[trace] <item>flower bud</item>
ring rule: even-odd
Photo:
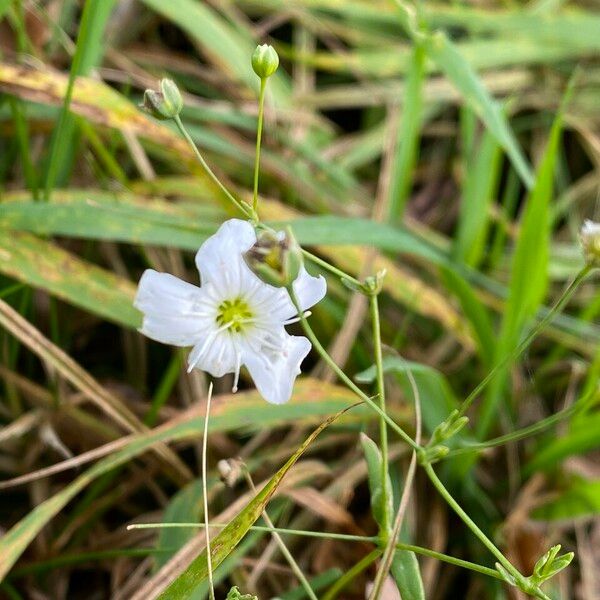
[[[256,47],[256,48],[252,55],[251,61],[254,72],[262,79],[266,79],[275,73],[279,65],[279,58],[277,53],[271,45],[265,44]]]
[[[234,487],[238,480],[242,477],[244,465],[239,459],[220,459],[217,464],[217,470],[222,481],[230,488]]]
[[[264,282],[275,287],[289,287],[298,276],[303,263],[301,250],[296,241],[289,227],[285,232],[273,233],[265,230],[259,234],[257,241],[244,255],[244,259],[252,271]]]
[[[583,225],[580,232],[580,238],[585,259],[589,265],[600,266],[600,223],[597,223],[590,220],[586,220]]]
[[[233,586],[230,590],[227,595],[226,600],[258,600],[257,597],[250,594],[242,594],[239,590],[237,586]]]
[[[162,120],[166,120],[171,119],[179,115],[183,107],[183,101],[177,85],[171,79],[162,79],[160,82],[160,91],[153,90],[149,89],[145,90],[142,107],[156,118]]]
[[[561,556],[557,556],[561,549],[561,545],[559,544],[554,546],[541,557],[535,564],[533,574],[530,578],[536,585],[538,585],[549,579],[568,566],[574,557],[574,553],[570,552]]]

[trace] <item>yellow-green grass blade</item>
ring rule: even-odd
[[[246,534],[254,523],[261,515],[286,474],[290,469],[319,434],[344,412],[349,409],[344,409],[326,420],[311,434],[254,498],[210,543],[210,551],[212,567],[214,570],[229,555]],[[169,586],[159,597],[162,600],[184,600],[188,598],[190,593],[208,576],[208,569],[207,550],[195,558],[192,562]]]
[[[4,578],[27,547],[45,525],[80,492],[95,479],[117,467],[126,463],[158,444],[197,437],[203,426],[204,418],[188,413],[186,420],[177,419],[151,431],[130,436],[126,440],[126,445],[119,451],[103,459],[79,476],[58,493],[42,503],[9,530],[0,540],[0,581]],[[284,425],[289,422],[318,422],[325,416],[335,413],[334,417],[328,418],[307,441],[309,443],[326,426],[347,409],[352,399],[351,394],[338,386],[327,385],[320,381],[309,379],[300,379],[297,383],[292,401],[286,405],[276,406],[267,404],[256,392],[244,393],[224,397],[222,402],[215,402],[209,425],[209,431],[229,431],[242,427],[249,430]],[[349,419],[363,421],[372,414],[360,407],[347,414]],[[270,489],[272,495],[276,489],[276,485]],[[296,461],[299,456],[295,454],[292,458]],[[288,464],[286,471],[293,465]],[[301,449],[306,450],[307,443]]]
[[[85,77],[78,77],[72,91],[69,110],[96,124],[120,130],[124,130],[142,138],[151,140],[158,147],[162,147],[162,152],[169,151],[175,154],[186,167],[198,170],[193,153],[186,142],[174,130],[143,113],[135,105],[114,89],[100,81]],[[65,75],[52,71],[42,71],[37,69],[0,62],[0,90],[14,96],[35,102],[53,105],[61,105],[67,93],[69,81]]]
[[[135,291],[134,284],[106,270],[80,259],[50,242],[26,233],[0,229],[0,272],[37,288],[45,289],[53,295],[118,324],[136,328],[141,326],[141,315],[133,306]]]

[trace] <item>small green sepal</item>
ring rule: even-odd
[[[570,552],[560,556],[558,554],[561,548],[560,543],[549,549],[535,564],[532,576],[529,578],[534,585],[539,585],[549,579],[568,566],[574,558],[574,553]]]
[[[227,595],[226,600],[258,600],[258,597],[250,594],[242,594],[239,590],[237,586],[233,586],[230,590]]]
[[[275,287],[289,287],[297,278],[303,265],[302,251],[289,227],[284,232],[274,233],[270,231],[261,231],[257,237],[257,241],[244,255],[244,260],[251,270],[264,282]]]

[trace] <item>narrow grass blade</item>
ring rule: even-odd
[[[44,289],[58,297],[119,324],[135,328],[141,326],[141,316],[133,306],[135,287],[132,283],[88,262],[82,260],[53,244],[26,233],[0,229],[0,272],[35,287]]]
[[[286,474],[317,436],[343,413],[346,409],[330,417],[317,428],[294,453],[281,469],[274,476],[237,517],[232,520],[211,543],[211,552],[212,564],[215,569],[225,559],[241,540],[248,531],[251,526],[260,516]],[[193,561],[169,586],[159,597],[162,600],[186,600],[195,587],[207,577],[207,557],[205,551]]]
[[[536,313],[545,296],[548,284],[549,247],[551,230],[550,211],[550,203],[553,193],[554,171],[562,131],[563,115],[561,109],[555,118],[545,152],[537,173],[535,184],[528,198],[520,223],[519,234],[512,263],[509,293],[497,349],[496,362],[500,361],[516,347],[523,329],[527,323]],[[490,385],[481,407],[477,424],[478,436],[485,437],[491,425],[504,388],[507,369],[503,369]],[[570,96],[568,90],[564,101]]]
[[[410,193],[414,170],[418,157],[418,151],[422,118],[423,105],[422,88],[424,77],[425,51],[420,44],[416,43],[411,58],[410,68],[408,73],[405,93],[402,105],[401,123],[398,132],[390,182],[389,222],[401,222],[407,199]]]
[[[0,538],[0,580],[2,580],[40,530],[71,500],[89,484],[102,475],[131,460],[160,443],[196,437],[204,422],[203,418],[190,415],[183,421],[178,419],[154,430],[128,437],[124,441],[124,447],[117,452],[101,460],[52,497],[40,504]],[[310,443],[323,428],[346,411],[350,400],[348,392],[337,386],[330,386],[324,391],[322,382],[307,380],[306,387],[302,388],[303,380],[299,380],[294,398],[300,400],[277,408],[267,404],[254,392],[247,395],[241,394],[217,405],[210,423],[210,431],[227,431],[241,426],[252,427],[278,426],[305,416],[314,422],[315,415],[319,419],[335,410],[341,410],[336,415],[325,421],[306,442]],[[369,418],[371,413],[359,409],[356,416],[359,420]],[[267,492],[274,492],[279,480]],[[212,552],[219,552],[219,547],[215,546]]]
[[[48,200],[60,172],[66,173],[75,151],[74,143],[75,127],[75,122],[70,113],[70,105],[76,80],[79,75],[84,75],[101,59],[104,39],[104,29],[116,0],[86,0],[84,6],[80,24],[76,48],[72,63],[67,86],[65,91],[61,113],[52,137],[49,153],[49,161],[45,179],[44,199]]]

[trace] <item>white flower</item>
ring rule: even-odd
[[[600,223],[597,223],[590,220],[586,220],[583,225],[580,232],[580,237],[585,258],[588,263],[592,265],[600,265]]]
[[[269,402],[279,404],[289,400],[295,378],[300,372],[300,364],[311,348],[308,338],[288,335],[284,326],[297,320],[297,312],[285,288],[277,288],[262,282],[249,268],[241,256],[256,243],[257,237],[253,227],[246,221],[232,219],[224,223],[215,234],[203,243],[196,256],[196,263],[201,279],[201,288],[187,283],[169,274],[146,270],[140,281],[134,304],[144,315],[141,332],[155,340],[172,345],[193,347],[188,359],[188,372],[195,368],[209,372],[214,378],[229,373],[235,373],[233,391],[236,391],[241,364],[246,366],[260,393]],[[317,303],[326,294],[326,283],[323,277],[312,277],[302,267],[293,287],[303,311]]]

